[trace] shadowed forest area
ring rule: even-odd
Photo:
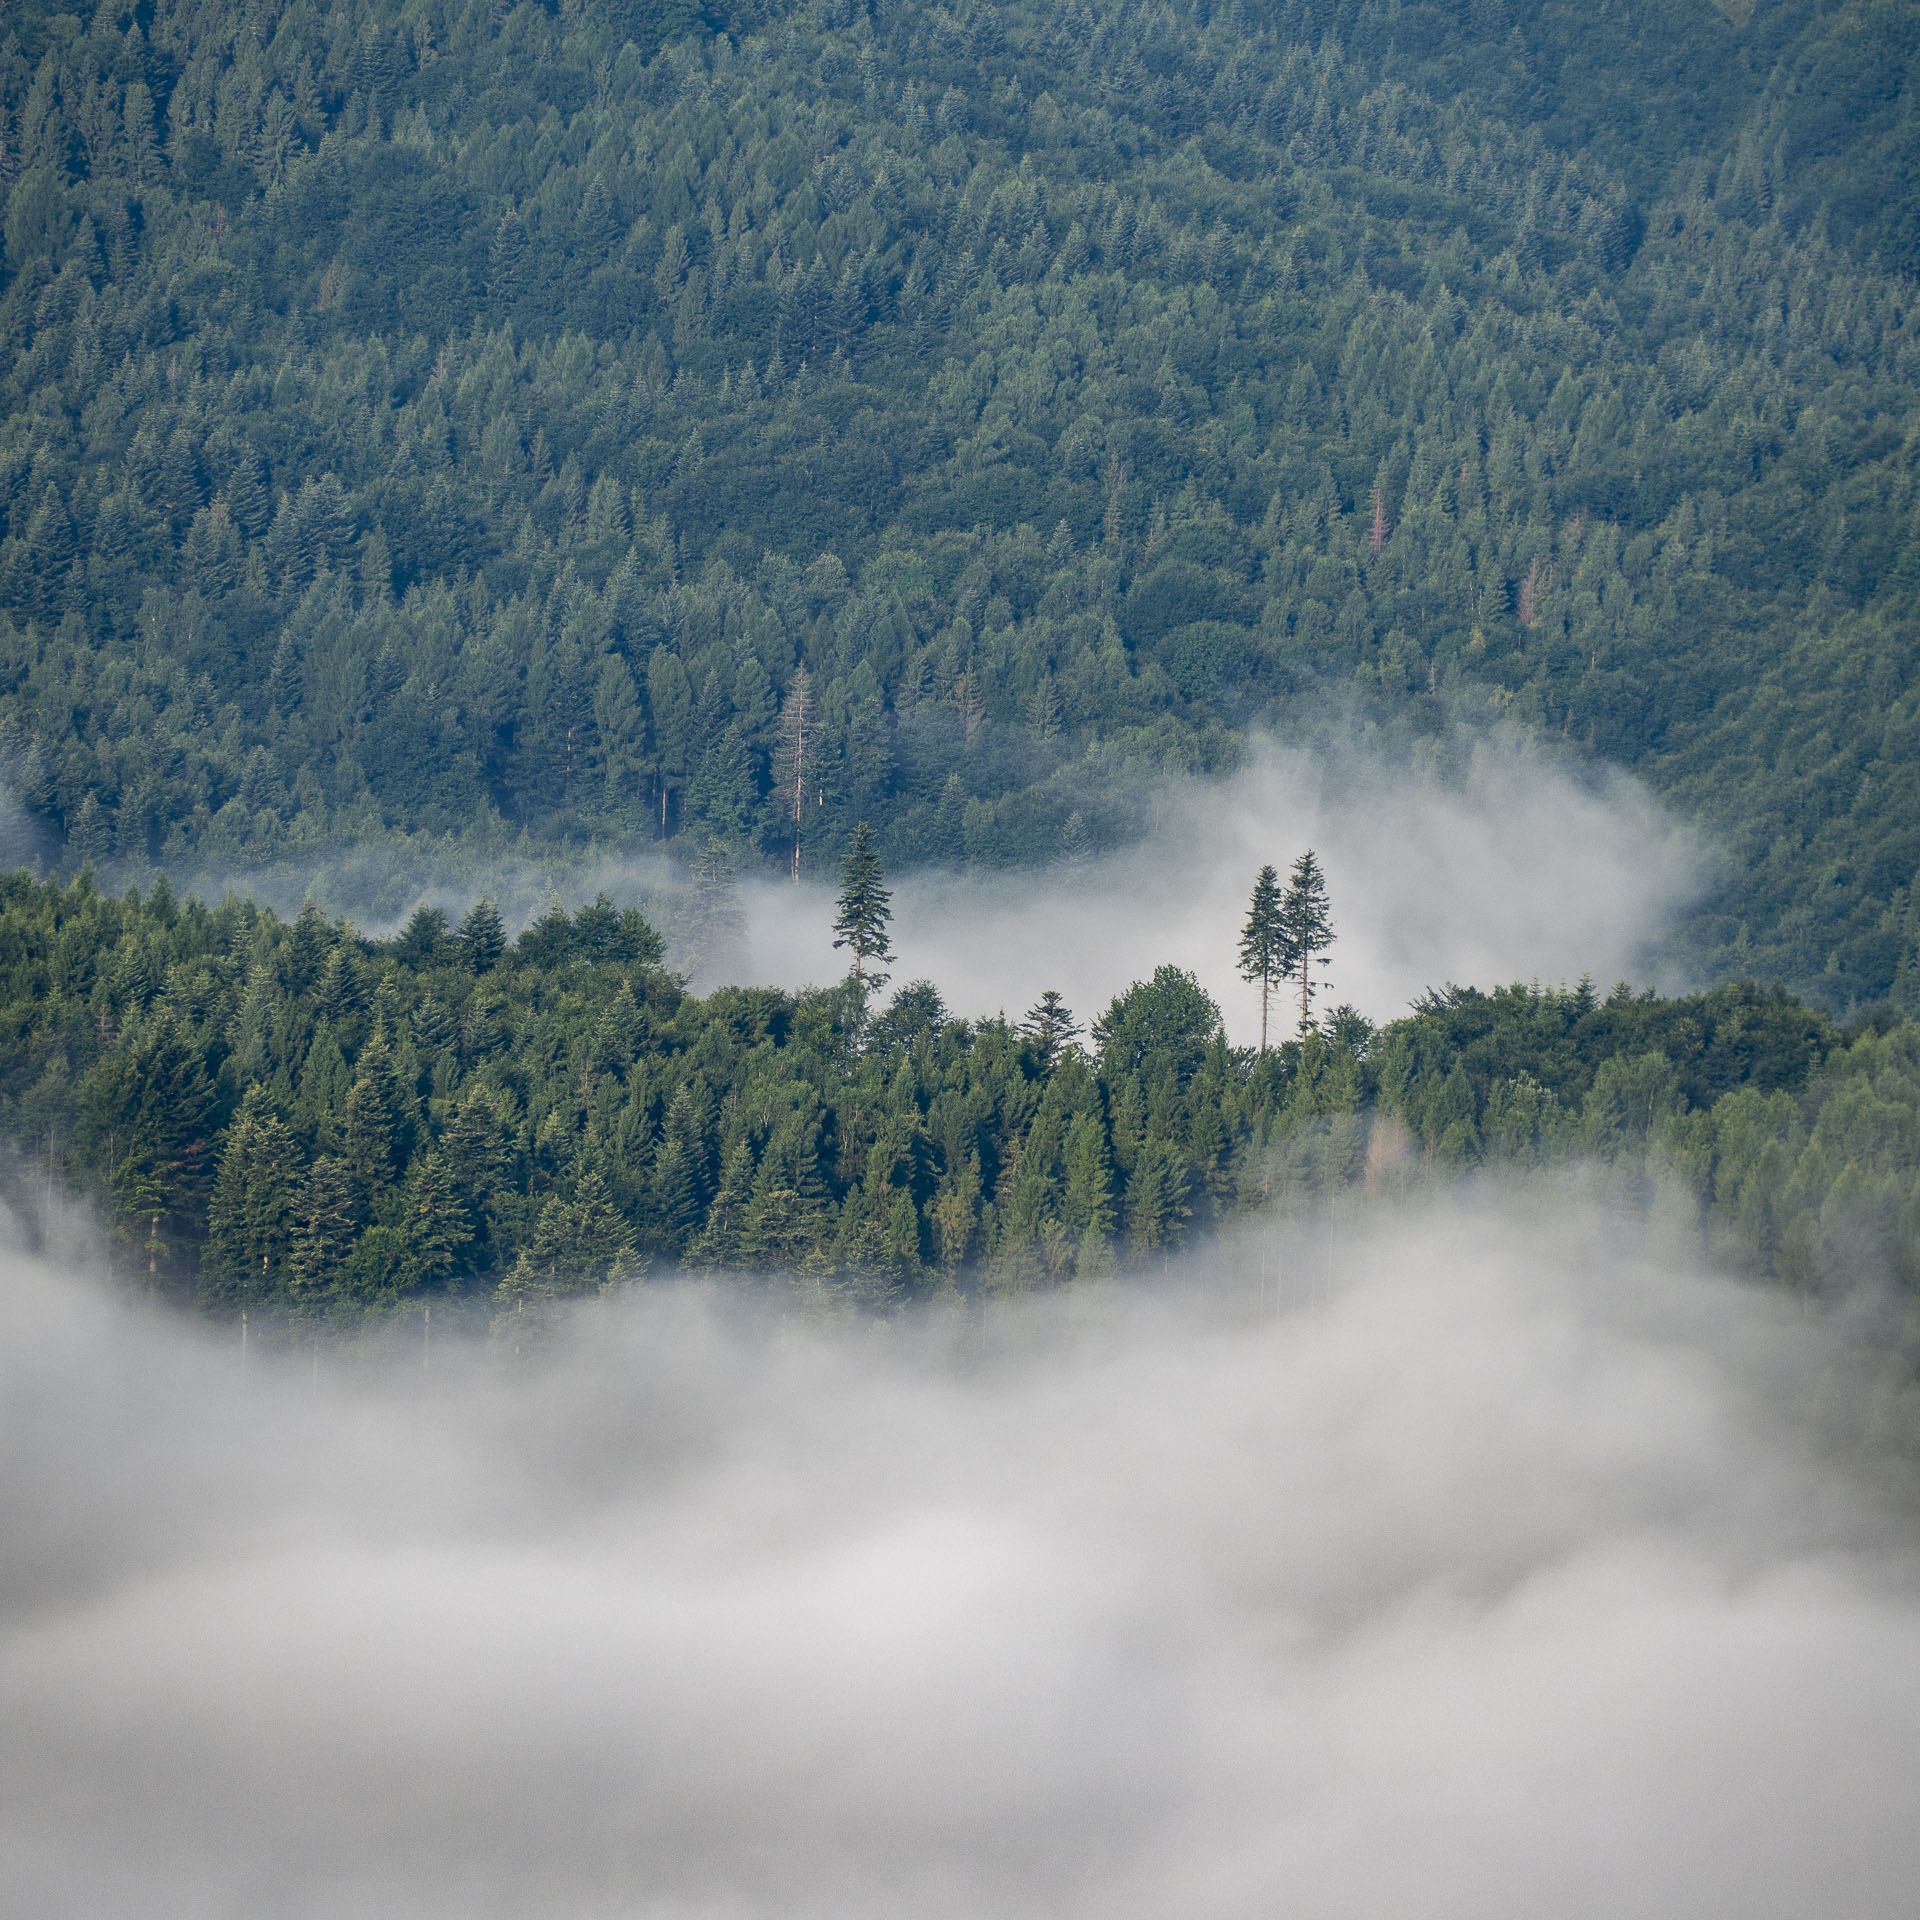
[[[1153,772],[1228,768],[1251,724],[1296,727],[1331,706],[1404,740],[1501,715],[1638,771],[1727,852],[1723,885],[1685,932],[1694,977],[1778,979],[1832,1011],[1919,1010],[1915,423],[1919,21],[1895,0],[1519,4],[1507,0],[738,5],[205,0],[70,14],[27,0],[0,32],[0,726],[26,833],[57,866],[150,886],[155,864],[251,870],[400,838],[446,851],[652,843],[831,868],[864,818],[889,864],[1027,865],[1128,839]]]

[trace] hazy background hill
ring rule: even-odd
[[[1327,710],[1411,740],[1503,713],[1639,771],[1728,850],[1726,883],[1687,933],[1697,973],[1779,976],[1841,1011],[1886,1000],[1920,1010],[1916,444],[1920,18],[1897,4],[1017,6],[249,6],[217,3],[78,16],[16,5],[1,50],[1,681],[14,791],[67,863],[259,866],[351,840],[434,835],[467,846],[723,841],[743,859],[788,859],[796,782],[813,865],[870,817],[889,863],[1028,864],[1127,839],[1148,771],[1229,767],[1249,727]],[[804,665],[810,718],[803,765],[782,754]]]

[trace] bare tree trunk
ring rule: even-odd
[[[787,798],[793,829],[791,868],[793,881],[797,884],[801,876],[804,809],[804,776],[811,715],[811,692],[810,677],[803,666],[796,673],[783,705],[781,717],[782,756],[790,761],[791,789]]]

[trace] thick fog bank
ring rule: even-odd
[[[1346,1000],[1383,1019],[1441,981],[1576,980],[1661,979],[1658,943],[1701,889],[1701,849],[1626,775],[1582,782],[1510,730],[1483,739],[1454,778],[1358,750],[1330,754],[1257,743],[1244,769],[1228,782],[1169,781],[1154,796],[1154,828],[1140,845],[1087,864],[1022,875],[908,874],[894,893],[897,978],[931,977],[961,1013],[1019,1012],[1052,987],[1085,1017],[1167,961],[1192,970],[1226,1010],[1233,1037],[1250,1042],[1258,1032],[1258,995],[1237,977],[1234,959],[1255,872],[1269,862],[1283,874],[1304,848],[1315,848],[1327,872],[1337,934],[1329,1004]],[[831,947],[832,874],[811,887],[762,881],[749,890],[748,978],[791,987],[840,977],[847,964]]]
[[[554,1352],[513,1366],[444,1349],[431,1372],[273,1359],[114,1307],[84,1285],[15,1259],[0,1320],[0,1907],[37,1916],[725,1917],[743,1920],[1168,1916],[1896,1916],[1920,1904],[1912,1758],[1920,1748],[1920,1590],[1903,1517],[1822,1457],[1801,1416],[1838,1390],[1824,1336],[1775,1298],[1689,1273],[1606,1222],[1479,1204],[1402,1215],[1363,1238],[1240,1266],[1258,1284],[1168,1286],[876,1328],[743,1313],[697,1289],[650,1289],[588,1312]]]

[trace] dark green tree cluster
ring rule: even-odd
[[[1694,931],[1702,969],[1785,976],[1836,1006],[1885,999],[1913,970],[1920,841],[1913,592],[1920,579],[1914,16],[1893,2],[1539,6],[1507,0],[1278,0],[1271,6],[638,0],[548,8],[461,0],[167,0],[79,16],[26,0],[0,22],[0,709],[16,795],[70,863],[289,862],[345,839],[403,832],[721,842],[735,857],[839,857],[864,819],[893,863],[1042,860],[1129,832],[1143,767],[1220,768],[1246,726],[1336,687],[1366,715],[1418,730],[1492,710],[1638,765],[1730,843],[1737,882]]]
[[[395,939],[372,943],[309,909],[289,924],[248,904],[101,894],[86,873],[70,884],[0,880],[0,1126],[18,1149],[12,1177],[33,1192],[63,1180],[99,1206],[128,1273],[214,1313],[346,1322],[408,1303],[469,1300],[505,1313],[661,1271],[800,1272],[851,1300],[880,1306],[948,1289],[1022,1290],[1155,1260],[1244,1209],[1459,1167],[1595,1160],[1679,1186],[1756,1269],[1816,1289],[1874,1274],[1920,1289],[1920,1025],[1845,1033],[1781,991],[1732,986],[1680,999],[1576,989],[1444,990],[1378,1032],[1348,1007],[1268,1052],[1229,1045],[1217,1008],[1191,976],[1169,966],[1115,998],[1086,1036],[1055,993],[1018,1024],[950,1018],[932,984],[913,982],[874,1012],[857,986],[797,995],[727,987],[699,1000],[661,969],[659,943],[639,915],[600,902],[571,915],[554,908],[511,941],[484,900],[457,927],[424,908]]]

